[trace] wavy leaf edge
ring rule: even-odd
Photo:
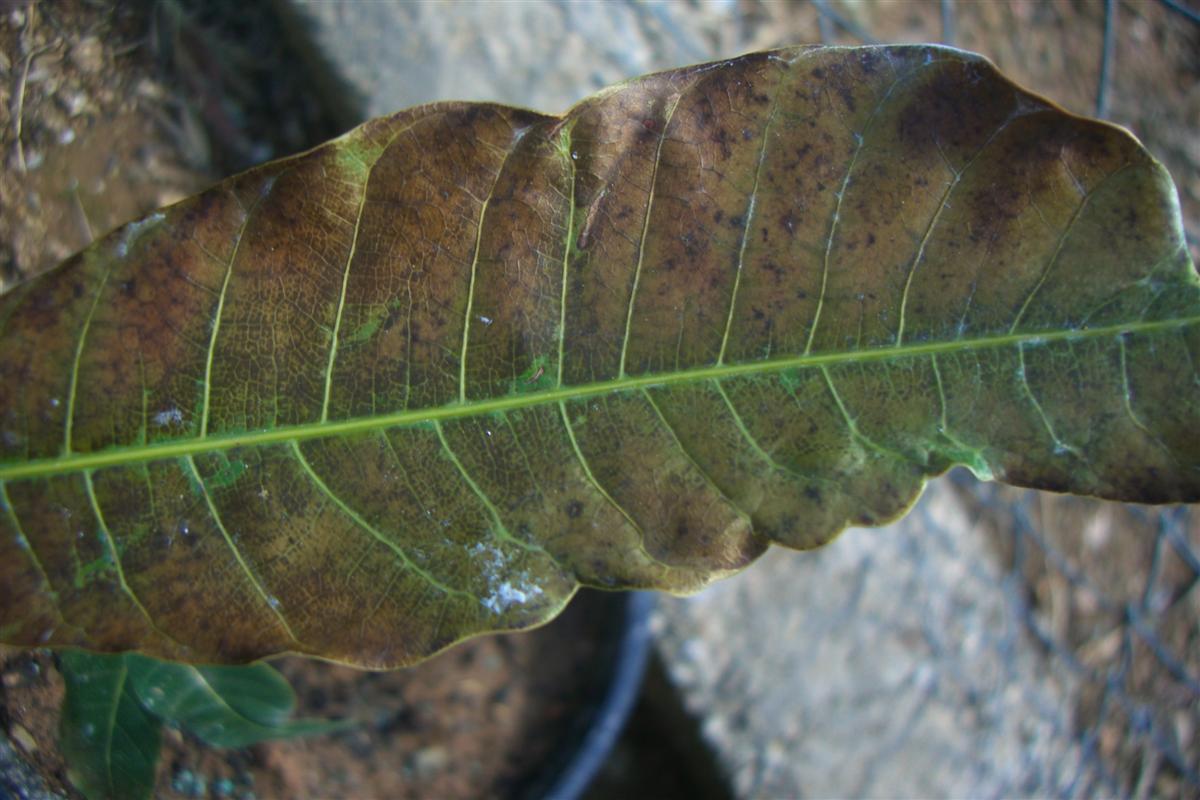
[[[1168,206],[1158,211],[1165,220],[1163,237],[1174,237],[1175,246],[1160,245],[1161,260],[1149,266],[1138,282],[1156,281],[1165,264],[1180,293],[1191,295],[1177,302],[1185,312],[1145,318],[1166,290],[1160,290],[1136,318],[1073,326],[1057,326],[1018,330],[1027,309],[1049,276],[1077,218],[1083,215],[1090,199],[1102,183],[1127,168],[1129,163],[1110,173],[1088,192],[1060,153],[1059,158],[1084,198],[1066,222],[1050,261],[1020,307],[1010,329],[967,338],[936,340],[919,331],[904,339],[909,290],[935,228],[963,174],[975,163],[975,156],[958,170],[933,139],[953,177],[926,230],[910,266],[900,302],[900,326],[893,344],[841,349],[813,348],[824,304],[836,231],[846,193],[867,132],[892,90],[903,80],[899,76],[878,104],[861,131],[846,125],[857,141],[833,209],[833,222],[825,239],[824,268],[817,302],[803,352],[726,362],[726,351],[739,297],[737,292],[746,255],[762,169],[766,159],[769,131],[775,116],[784,77],[779,77],[770,112],[763,126],[746,218],[743,222],[733,288],[716,363],[679,368],[678,358],[674,369],[656,371],[636,368],[626,371],[633,327],[638,323],[635,308],[651,224],[660,164],[664,164],[663,149],[673,117],[687,89],[699,83],[706,74],[751,67],[754,59],[785,61],[789,69],[811,55],[829,59],[828,63],[837,66],[836,58],[889,60],[920,55],[928,65],[943,57],[979,71],[989,80],[1012,91],[1017,104],[1026,103],[1055,116],[1057,121],[1118,133],[1136,144],[1136,138],[1122,128],[1073,115],[1011,83],[984,58],[953,49],[921,45],[902,46],[802,48],[752,55],[639,77],[602,91],[580,102],[559,118],[487,104],[439,103],[407,110],[365,124],[311,150],[231,177],[209,190],[116,230],[87,250],[80,264],[86,265],[88,258],[115,258],[120,261],[141,251],[168,218],[192,208],[198,197],[213,195],[227,187],[230,192],[256,175],[266,176],[257,201],[242,210],[242,219],[221,285],[206,355],[199,435],[145,441],[147,411],[143,409],[143,443],[74,451],[71,444],[81,360],[93,315],[104,312],[98,301],[114,267],[110,266],[83,317],[82,332],[75,347],[65,418],[64,453],[54,456],[16,460],[0,460],[0,502],[23,551],[37,553],[23,531],[7,489],[10,484],[81,474],[107,544],[106,558],[115,568],[120,585],[150,621],[152,617],[130,587],[121,568],[122,547],[105,522],[93,477],[105,469],[139,464],[146,471],[152,463],[177,460],[190,466],[189,480],[199,491],[222,533],[263,600],[277,612],[275,597],[255,577],[255,569],[238,552],[236,531],[231,534],[219,521],[217,493],[225,489],[220,483],[222,472],[197,466],[197,460],[217,454],[224,460],[228,452],[272,445],[288,445],[297,464],[309,474],[314,484],[361,527],[372,532],[380,543],[387,545],[393,539],[376,530],[378,523],[338,500],[338,494],[309,462],[315,455],[306,456],[300,444],[377,433],[388,443],[387,431],[394,429],[434,431],[464,480],[490,512],[494,528],[517,549],[538,550],[553,562],[557,559],[535,539],[523,545],[521,537],[507,532],[502,517],[511,512],[492,503],[456,455],[441,424],[492,418],[506,420],[509,413],[548,408],[560,415],[585,473],[602,495],[608,496],[600,482],[592,475],[568,417],[567,406],[610,398],[644,397],[684,456],[704,477],[710,488],[729,499],[728,494],[687,449],[654,398],[655,394],[712,383],[730,411],[743,435],[770,462],[772,451],[758,447],[723,385],[725,381],[773,376],[786,385],[820,373],[842,416],[850,438],[868,443],[858,447],[904,457],[911,473],[903,476],[910,491],[896,488],[896,498],[863,521],[876,526],[904,515],[918,499],[928,481],[955,465],[965,466],[981,478],[991,479],[997,471],[981,446],[970,445],[948,433],[946,396],[937,356],[952,360],[956,355],[1015,350],[1021,363],[1017,371],[1035,411],[1053,440],[1054,450],[1073,448],[1059,439],[1051,420],[1026,378],[1026,353],[1053,346],[1084,348],[1119,341],[1119,362],[1124,375],[1125,407],[1132,422],[1168,450],[1184,476],[1174,479],[1175,500],[1200,500],[1197,464],[1179,460],[1163,438],[1140,420],[1133,406],[1126,352],[1135,337],[1178,335],[1184,341],[1183,352],[1188,353],[1186,335],[1200,324],[1200,306],[1195,299],[1200,284],[1184,243],[1177,195],[1165,169],[1138,145],[1132,152],[1143,161],[1139,166],[1152,173],[1160,201]],[[439,404],[368,415],[331,416],[330,410],[339,345],[348,348],[358,344],[354,337],[374,335],[380,323],[363,334],[370,322],[349,335],[342,333],[349,283],[368,201],[371,171],[390,147],[408,128],[394,134],[383,147],[367,138],[397,119],[413,119],[412,127],[432,114],[490,112],[534,117],[515,136],[498,168],[478,215],[459,353],[457,398],[449,397]],[[320,417],[311,421],[245,428],[223,425],[213,432],[210,427],[216,349],[233,266],[256,207],[291,165],[304,165],[323,156],[335,159],[359,161],[365,172],[337,302],[323,382]],[[476,315],[485,328],[492,325],[491,318],[473,314],[477,268],[484,243],[486,214],[511,156],[530,129],[537,125],[546,126],[545,144],[565,155],[571,171],[571,193],[562,258],[561,298],[558,310],[559,318],[557,376],[549,374],[548,363],[534,361],[519,372],[514,368],[507,393],[472,400],[468,388],[468,354]],[[580,118],[603,103],[657,81],[674,89],[664,97],[648,90],[651,101],[662,102],[661,120],[653,115],[642,120],[648,132],[656,136],[645,209],[629,301],[625,314],[619,369],[614,376],[588,382],[565,382],[564,374],[569,266],[589,248],[584,239],[593,229],[593,212],[616,183],[601,183],[590,204],[576,206],[576,155],[571,138]],[[874,443],[856,428],[856,416],[849,411],[835,386],[830,370],[905,361],[915,362],[928,357],[938,391],[941,396],[942,436],[921,442],[922,458]],[[498,628],[482,628],[440,641],[431,641],[415,660],[411,655],[383,660],[385,666],[426,658],[464,639],[506,628],[525,629],[542,624],[558,614],[581,583],[606,587],[605,580],[586,580],[577,569],[555,562],[562,575],[556,589],[546,591],[533,614],[497,621]],[[742,570],[764,550],[768,541],[751,527],[737,529],[740,542],[723,562],[710,563],[700,558],[701,567],[682,567],[689,577],[672,579],[662,589],[685,593],[699,589],[710,580]],[[536,582],[516,583],[512,576],[524,573],[509,571],[503,585],[496,579],[491,596],[474,598],[486,606],[491,603],[504,612],[543,594]],[[10,300],[7,307],[0,305],[0,332],[21,307],[21,300],[38,282],[41,275],[8,290],[1,298]],[[847,518],[829,535],[813,541],[769,539],[775,543],[801,548],[822,544],[858,520]],[[410,569],[447,594],[453,593],[408,556],[403,549],[392,548]],[[288,651],[323,657],[319,648],[276,648],[253,654],[254,659]],[[478,539],[471,552],[479,554],[480,569],[487,570],[489,553]],[[625,579],[617,581],[624,589],[655,585],[652,580]],[[371,666],[373,659],[341,656],[327,660]],[[281,614],[276,614],[294,644],[302,643]],[[359,157],[359,149],[377,149],[376,160],[368,162]],[[999,474],[1024,484],[1034,482],[1000,468]],[[637,523],[612,497],[608,498],[637,529]],[[45,569],[36,565],[47,587],[54,586]],[[1194,414],[1185,397],[1180,415]],[[1055,489],[1064,479],[1052,475],[1048,482]],[[671,82],[689,78],[688,88],[680,88]],[[997,137],[1015,116],[1005,120],[992,137]],[[642,543],[649,562],[657,561],[657,551],[650,553]],[[657,268],[653,261],[645,268],[647,277]],[[977,150],[976,155],[988,146],[991,137]],[[730,521],[725,530],[735,530],[735,521]],[[180,421],[170,416],[162,425]],[[751,512],[739,512],[748,522]],[[855,103],[844,101],[852,112]],[[577,219],[585,226],[576,231]],[[501,551],[490,550],[499,560]],[[237,481],[241,471],[228,480]],[[71,647],[71,640],[59,644]]]

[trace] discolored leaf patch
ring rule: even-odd
[[[1199,281],[1184,245],[1175,190],[1163,168],[1123,129],[1071,116],[1008,82],[980,57],[933,46],[787,49],[647,76],[598,94],[558,117],[484,104],[436,104],[377,119],[311,152],[251,170],[121,230],[55,269],[0,296],[0,626],[5,642],[129,650],[199,662],[242,662],[290,650],[377,668],[411,663],[471,634],[533,626],[556,614],[579,584],[689,591],[746,566],[771,543],[814,548],[850,524],[881,524],[905,511],[928,478],[956,464],[1011,483],[1141,502],[1200,500]]]

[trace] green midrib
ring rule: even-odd
[[[884,361],[997,348],[1102,338],[1131,333],[1142,335],[1200,324],[1200,315],[1181,318],[1124,323],[1086,329],[1012,333],[957,341],[907,343],[902,345],[800,355],[738,364],[723,364],[638,376],[632,376],[547,390],[367,417],[284,426],[261,430],[215,434],[204,437],[66,455],[58,457],[0,464],[0,481],[49,476],[245,447],[346,435],[399,426],[411,426],[445,420],[518,410],[617,392],[841,364]]]

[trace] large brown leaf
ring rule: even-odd
[[[126,228],[0,299],[0,638],[10,643],[84,646],[203,661],[242,661],[291,650],[378,668],[410,663],[470,634],[535,625],[556,613],[579,584],[688,591],[749,564],[771,542],[813,548],[849,524],[876,524],[902,513],[929,477],[957,463],[1013,483],[1147,502],[1200,500],[1199,281],[1183,245],[1176,195],[1166,172],[1122,129],[1068,115],[1009,83],[982,59],[950,49],[919,47],[791,49],[653,75],[598,94],[560,117],[483,104],[433,104],[374,121],[310,153],[259,167]]]

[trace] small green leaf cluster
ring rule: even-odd
[[[207,667],[163,661],[132,653],[113,655],[68,650],[59,656],[66,687],[60,734],[60,745],[71,782],[90,800],[133,800],[150,797],[154,786],[163,725],[178,728],[215,747],[245,747],[262,741],[330,732],[345,723],[316,720],[292,720],[296,697],[284,677],[267,664]]]

